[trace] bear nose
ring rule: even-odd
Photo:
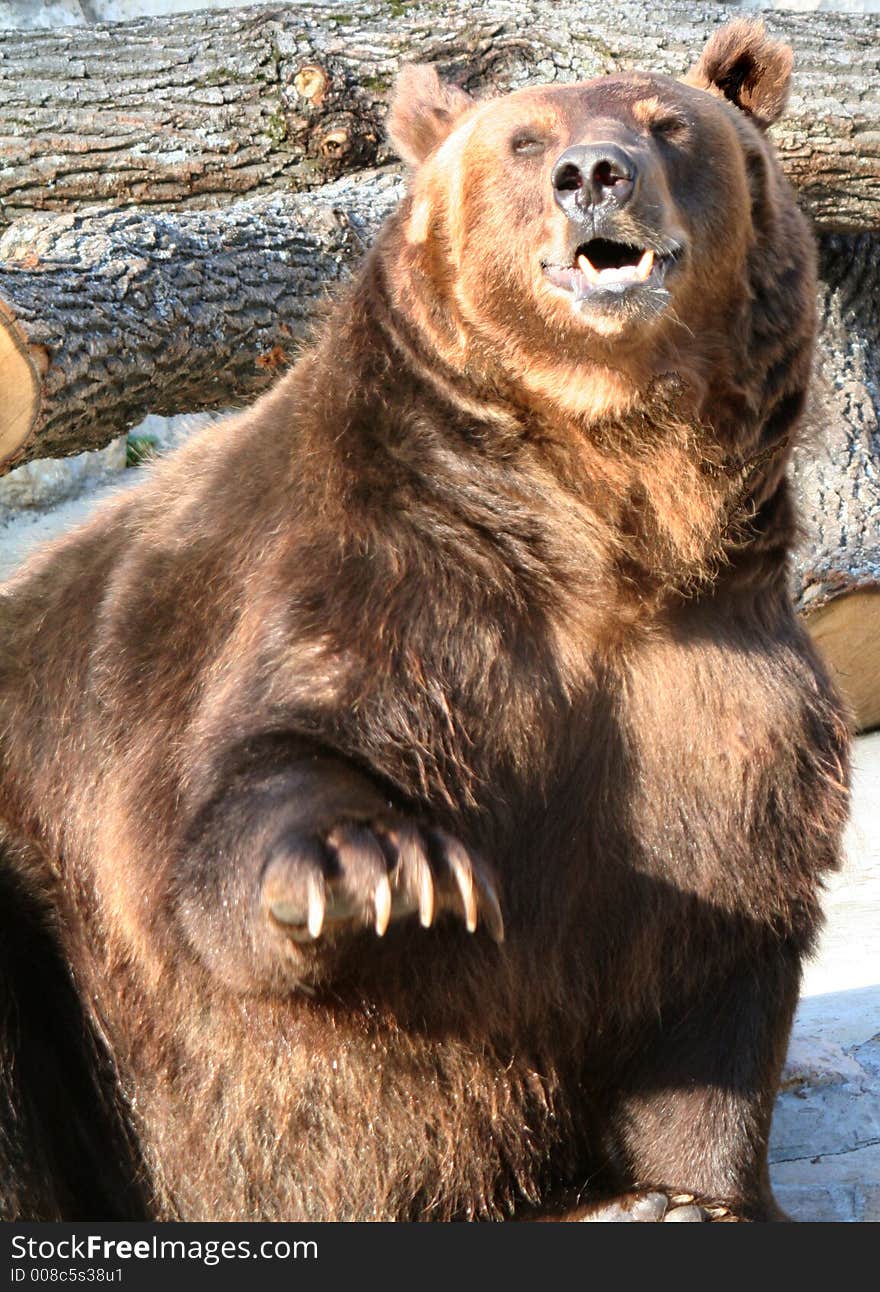
[[[637,183],[637,169],[634,159],[620,146],[607,142],[597,144],[573,146],[566,150],[556,162],[551,177],[555,199],[560,208],[568,214],[610,201],[621,207],[632,198]]]

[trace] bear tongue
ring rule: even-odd
[[[597,270],[585,254],[578,255],[576,263],[590,285],[606,283],[645,281],[649,276],[653,268],[654,254],[653,250],[646,250],[636,265],[627,265]]]

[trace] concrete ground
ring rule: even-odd
[[[828,882],[825,904],[827,922],[816,957],[807,968],[781,1093],[777,1102],[771,1145],[772,1176],[780,1202],[796,1218],[806,1220],[880,1220],[880,731],[856,740],[852,815],[848,833],[844,868]]]
[[[30,552],[42,544],[64,533],[86,519],[99,501],[117,491],[137,483],[138,473],[135,469],[119,473],[119,480],[92,488],[82,495],[67,499],[48,509],[27,508],[14,513],[0,510],[0,582],[10,576]]]
[[[845,866],[828,882],[825,906],[828,920],[816,957],[807,969],[782,1087],[776,1106],[771,1145],[772,1176],[779,1201],[797,1220],[880,1221],[880,735],[879,731],[856,741],[853,813],[848,833]],[[0,525],[0,580],[10,574],[32,548],[78,523],[110,489],[130,487],[139,473],[129,470],[115,486],[95,488],[86,497],[67,501],[46,512],[24,512]]]

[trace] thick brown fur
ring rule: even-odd
[[[77,984],[66,1018],[94,1078],[34,1091],[13,1030],[0,1031],[0,1124],[26,1126],[44,1173],[3,1194],[7,1214],[35,1219],[105,1206],[77,1192],[75,1143],[48,1159],[37,1104],[63,1098],[112,1178],[130,1179],[129,1212],[167,1219],[515,1218],[646,1186],[722,1199],[746,1219],[775,1217],[765,1158],[770,1115],[804,957],[816,938],[821,878],[837,864],[847,801],[847,735],[839,703],[792,609],[785,577],[795,526],[784,470],[807,384],[813,335],[814,250],[768,141],[738,90],[768,119],[785,85],[762,92],[760,65],[774,77],[787,58],[749,24],[712,43],[689,84],[645,73],[525,91],[480,104],[415,69],[400,84],[391,133],[415,168],[410,192],[300,362],[256,406],[201,435],[76,532],[37,556],[0,592],[0,804],[6,876],[46,941],[46,973]],[[658,228],[686,250],[658,312],[580,315],[543,273],[569,235],[548,177],[564,148],[610,134],[641,159],[644,197],[620,216],[623,233]],[[10,956],[15,1011],[45,1031],[48,1004],[20,964]],[[27,1148],[0,1141],[0,1171],[19,1172]],[[426,873],[436,889],[433,925],[424,906]]]

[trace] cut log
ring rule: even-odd
[[[811,401],[803,440],[794,453],[793,476],[800,501],[806,539],[796,562],[798,604],[813,635],[829,663],[861,729],[880,726],[880,235],[865,235],[855,238],[827,236],[820,240],[822,338],[817,353]]]
[[[854,728],[858,731],[868,731],[880,726],[880,588],[850,591],[807,615],[805,621],[812,637],[828,664],[842,694],[848,703]]]
[[[0,473],[4,468],[4,463],[14,461],[21,445],[26,443],[39,420],[42,381],[39,366],[39,348],[31,346],[18,324],[13,313],[0,300],[0,406],[3,410],[0,420]]]
[[[0,472],[32,457],[60,457],[105,445],[150,412],[169,415],[246,403],[268,385],[295,353],[297,343],[329,289],[361,255],[379,223],[400,198],[403,185],[398,173],[386,170],[339,181],[311,194],[272,195],[246,200],[216,212],[161,212],[137,208],[17,221],[0,242]]]
[[[714,27],[740,11],[715,4],[696,7],[682,0],[595,0],[587,8],[578,0],[434,0],[420,4],[355,1],[345,6],[304,1],[293,6],[193,13],[90,28],[0,33],[0,219],[10,220],[33,209],[62,211],[87,203],[211,206],[268,188],[303,189],[389,158],[382,132],[388,88],[401,62],[436,61],[451,78],[478,92],[550,80],[572,81],[637,66],[680,75],[694,60]],[[798,58],[790,111],[774,132],[785,166],[817,224],[841,230],[880,228],[880,14],[767,13],[768,29],[794,46]]]

